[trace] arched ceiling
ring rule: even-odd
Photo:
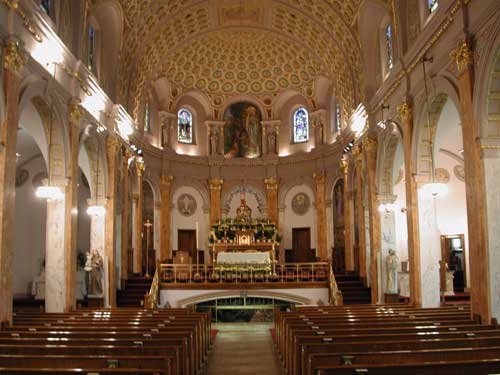
[[[362,78],[359,38],[356,33],[356,19],[362,0],[120,0],[124,12],[126,24],[122,54],[120,78],[121,101],[127,103],[130,110],[137,119],[151,81],[166,77],[180,92],[197,89],[207,94],[215,105],[226,97],[235,94],[275,95],[282,89],[294,88],[312,99],[315,77],[324,76],[331,80],[334,94],[341,99],[345,113],[350,113],[360,101]]]

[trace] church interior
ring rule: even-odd
[[[496,0],[0,0],[0,374],[170,375],[281,374],[291,375],[366,374],[492,374],[500,371],[500,223],[496,213],[500,212],[500,2]]]

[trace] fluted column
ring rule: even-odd
[[[279,181],[275,178],[269,178],[264,180],[267,194],[267,209],[268,219],[275,223],[278,227],[279,214],[278,209],[278,187]]]
[[[12,324],[13,280],[13,247],[15,192],[16,158],[16,148],[19,119],[19,105],[20,85],[19,72],[26,61],[18,43],[9,39],[3,47],[3,88],[5,95],[5,117],[1,128],[0,137],[1,144],[0,151],[0,276],[0,322],[2,326]]]
[[[77,190],[78,184],[78,166],[80,121],[83,111],[78,102],[73,100],[68,107],[69,115],[69,150],[68,181],[65,191],[65,237],[66,279],[66,294],[64,312],[70,312],[76,308],[75,288],[76,286],[76,258],[78,214],[78,194]]]
[[[171,189],[173,177],[169,175],[162,175],[160,184],[161,198],[160,227],[160,262],[164,262],[167,258],[168,259],[172,257],[171,250],[171,232],[170,228],[171,218]]]
[[[210,195],[210,223],[211,225],[217,222],[221,217],[221,191],[223,183],[223,179],[209,179]]]
[[[112,136],[107,139],[107,148],[108,180],[106,200],[105,235],[105,244],[104,251],[109,263],[108,276],[108,302],[110,307],[116,307],[116,216],[117,201],[118,175],[118,162],[117,158],[121,145],[119,140],[116,136]]]
[[[376,178],[377,152],[377,140],[373,138],[366,138],[363,144],[363,148],[365,152],[365,158],[367,174],[368,202],[370,230],[370,273],[371,301],[375,304],[380,302],[379,297],[379,287],[378,258],[380,257],[381,247],[381,232],[380,217],[378,209],[378,204]]]
[[[349,173],[349,158],[345,155],[341,160],[341,169],[343,174],[344,180],[344,190],[343,194],[344,206],[344,231],[345,243],[344,247],[345,255],[345,265],[346,271],[354,271],[354,253],[353,238],[354,230],[353,232],[352,203],[352,187],[350,182]]]
[[[316,190],[316,204],[317,226],[317,256],[323,261],[328,261],[327,240],[327,235],[326,214],[325,191],[325,184],[326,178],[324,173],[317,173],[319,174],[314,174],[314,178]]]
[[[363,158],[361,146],[358,146],[352,151],[355,158],[355,181],[356,195],[355,199],[356,215],[355,219],[358,225],[359,253],[359,275],[361,279],[366,281],[366,234],[365,217],[363,179]]]
[[[145,169],[145,165],[143,160],[136,161],[137,173],[137,201],[135,210],[134,225],[135,238],[134,249],[134,265],[133,272],[142,275],[142,262],[143,258],[142,249],[143,217],[143,173]]]
[[[421,272],[420,249],[419,227],[418,194],[414,173],[415,167],[412,155],[413,119],[413,112],[410,104],[408,100],[404,100],[397,110],[401,122],[403,133],[403,146],[405,170],[406,210],[407,220],[408,244],[408,258],[410,270],[410,303],[418,306],[422,306]]]
[[[464,40],[460,42],[458,46],[451,55],[457,66],[459,82],[460,107],[463,141],[467,215],[469,243],[470,286],[472,316],[480,316],[484,324],[489,324],[492,317],[500,318],[500,288],[498,284],[498,262],[497,239],[494,234],[498,232],[496,216],[499,214],[493,208],[498,200],[498,195],[489,193],[495,188],[486,189],[485,168],[488,167],[488,173],[486,178],[491,180],[487,185],[495,187],[498,183],[498,162],[487,156],[482,161],[481,146],[475,141],[480,139],[479,129],[475,122],[473,100],[474,74],[473,53],[468,42]],[[492,218],[493,225],[488,228],[488,218]],[[486,207],[490,208],[487,216]]]
[[[131,156],[130,152],[126,149],[124,149],[122,157],[122,166],[121,164],[122,171],[121,175],[122,179],[121,183],[122,199],[121,206],[122,208],[121,225],[121,285],[124,289],[128,275],[128,264],[130,260],[128,258],[128,252],[131,245],[129,242],[130,232],[130,198],[129,193],[130,189],[129,184],[129,159]]]

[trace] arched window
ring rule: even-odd
[[[181,109],[178,113],[178,142],[182,143],[191,144],[193,143],[193,119],[192,115],[190,111],[186,109]]]
[[[428,8],[429,13],[433,13],[434,12],[438,9],[438,0],[427,0]]]
[[[295,111],[293,118],[293,139],[294,143],[298,143],[307,142],[309,139],[309,116],[308,111],[304,108],[300,108]]]
[[[150,109],[149,104],[150,103],[146,102],[144,116],[144,131],[145,133],[149,133],[150,129]]]
[[[89,70],[95,73],[96,71],[95,67],[96,39],[96,35],[94,27],[91,25],[89,25],[88,32],[88,45],[89,43],[88,52],[88,66]]]
[[[387,61],[387,70],[388,70],[392,69],[393,65],[393,32],[391,24],[390,23],[386,26],[385,33],[386,41]]]
[[[41,0],[40,4],[42,11],[46,13],[46,14],[50,16],[51,10],[51,1],[49,0]]]

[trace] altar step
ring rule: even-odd
[[[371,292],[370,288],[366,288],[364,284],[356,273],[352,272],[347,272],[340,274],[335,274],[337,284],[343,295],[343,300],[345,305],[354,304],[371,304]]]
[[[150,289],[152,281],[152,277],[148,279],[143,277],[137,277],[132,277],[127,280],[126,289],[117,291],[117,305],[120,307],[139,307],[143,305],[144,295],[148,293]]]

